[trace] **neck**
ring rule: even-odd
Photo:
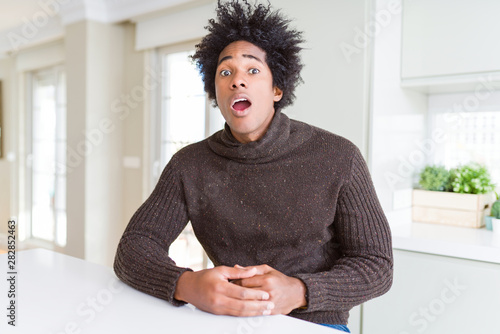
[[[301,144],[310,138],[312,129],[309,125],[299,122],[293,122],[292,128],[290,120],[286,115],[277,111],[269,126],[260,139],[255,141],[244,144],[236,139],[227,123],[222,131],[216,133],[208,139],[208,143],[212,150],[217,154],[242,163],[264,163],[274,161]]]
[[[257,141],[263,137],[267,131],[269,127],[269,123],[262,131],[255,132],[247,134],[244,134],[238,133],[230,129],[233,136],[237,141],[243,144],[246,144],[252,142]]]
[[[259,128],[252,132],[248,133],[239,133],[230,128],[232,136],[239,142],[243,144],[245,144],[256,141],[260,140],[267,132],[275,114],[274,110],[265,120],[262,127]]]

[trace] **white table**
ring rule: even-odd
[[[36,249],[16,253],[17,280],[16,327],[8,326],[7,309],[9,301],[7,294],[9,288],[7,280],[7,254],[0,255],[0,266],[2,274],[0,281],[0,333],[52,334],[117,333],[202,333],[233,334],[324,333],[342,333],[333,329],[285,316],[275,316],[244,318],[214,315],[200,311],[190,305],[175,307],[164,301],[140,292],[128,286],[117,279],[111,268],[91,263],[72,257],[42,249]]]

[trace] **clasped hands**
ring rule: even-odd
[[[294,309],[305,306],[307,302],[305,296],[306,288],[303,282],[296,278],[287,276],[280,272],[266,265],[243,267],[237,265],[233,267],[221,266],[196,272],[186,271],[179,277],[174,295],[175,299],[187,302],[204,311],[220,315],[245,316],[252,316],[282,314],[288,314]]]

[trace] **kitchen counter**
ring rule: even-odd
[[[433,224],[414,222],[411,221],[411,212],[405,211],[393,212],[387,214],[392,233],[394,249],[418,252],[459,258],[500,264],[500,234],[496,234],[483,228],[479,229]]]

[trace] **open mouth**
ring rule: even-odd
[[[237,111],[242,111],[250,107],[251,106],[251,102],[248,100],[244,98],[239,98],[241,99],[235,99],[237,100],[233,101],[232,108]]]

